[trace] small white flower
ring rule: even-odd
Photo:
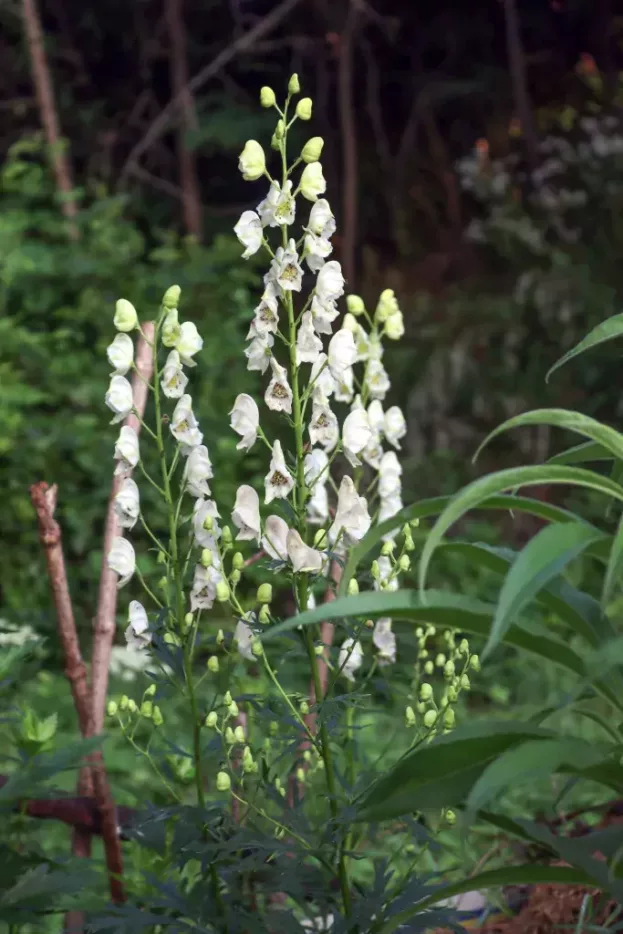
[[[286,543],[288,556],[295,572],[301,572],[318,573],[321,571],[323,562],[323,555],[318,551],[306,545],[297,530],[291,529],[287,533]]]
[[[329,501],[327,488],[325,484],[319,481],[314,484],[311,495],[307,502],[307,516],[309,524],[322,526],[329,520]]]
[[[292,391],[288,381],[286,369],[280,365],[274,357],[271,357],[270,362],[273,374],[265,393],[264,397],[266,404],[271,410],[283,412],[291,415],[292,409]]]
[[[371,467],[376,470],[379,470],[381,459],[383,455],[383,450],[379,435],[373,431],[370,441],[362,453],[362,459]]]
[[[335,400],[339,402],[349,403],[352,401],[354,392],[354,372],[352,367],[347,367],[341,374],[337,380],[334,395]]]
[[[327,478],[327,468],[329,461],[328,456],[322,448],[313,448],[312,451],[305,455],[304,462],[304,475],[305,481],[310,488],[322,477],[324,483]]]
[[[319,395],[314,397],[311,419],[309,425],[309,434],[312,445],[319,444],[327,450],[333,450],[339,439],[339,427],[337,418],[331,409],[327,400],[323,397]]]
[[[403,317],[402,313],[399,310],[398,312],[390,315],[387,319],[384,326],[384,334],[391,340],[400,340],[404,335],[405,331]]]
[[[118,536],[113,539],[112,546],[108,554],[107,559],[108,567],[120,576],[117,584],[117,589],[119,589],[128,583],[134,573],[136,566],[135,552],[132,545],[127,539]]]
[[[357,355],[357,362],[368,360],[369,348],[369,338],[364,328],[351,313],[347,313],[344,317],[343,323],[343,327],[350,331],[353,335],[355,343]]]
[[[242,393],[237,396],[233,408],[230,413],[230,425],[235,432],[241,436],[241,440],[237,445],[237,450],[248,450],[256,443],[259,426],[259,409],[254,399],[250,395]]]
[[[368,417],[371,428],[378,435],[382,434],[384,427],[384,421],[385,417],[382,406],[380,401],[375,399],[368,405]]]
[[[390,381],[387,373],[383,365],[380,360],[370,359],[366,368],[364,379],[372,399],[383,400],[390,388]]]
[[[131,384],[125,377],[116,375],[111,378],[108,390],[105,396],[105,402],[108,407],[115,415],[111,422],[113,424],[120,422],[129,415],[133,407],[133,396]]]
[[[122,298],[117,301],[113,322],[116,329],[122,332],[129,332],[138,326],[138,318],[136,310],[132,303],[127,300]]]
[[[170,348],[174,348],[179,340],[182,332],[178,317],[178,308],[172,308],[167,314],[162,325],[161,332],[161,338],[163,346]]]
[[[386,498],[400,492],[401,484],[402,467],[394,451],[390,451],[383,454],[379,467],[379,485],[378,490],[381,498]]]
[[[296,245],[294,240],[290,239],[288,246],[285,250],[280,246],[275,253],[275,258],[271,265],[271,275],[283,291],[300,291],[302,287],[302,282],[303,272],[296,249]]]
[[[297,336],[296,348],[297,362],[299,364],[304,362],[314,364],[322,351],[322,342],[315,332],[313,326],[311,310],[307,310],[302,316]]]
[[[276,515],[269,515],[265,521],[264,530],[264,535],[261,541],[262,548],[272,559],[286,561],[288,556],[287,551],[286,539],[288,532],[288,525],[282,518]]]
[[[259,543],[261,533],[259,505],[259,496],[253,488],[247,485],[241,485],[237,490],[234,508],[232,512],[232,521],[239,530],[236,540],[248,541],[256,539]]]
[[[329,343],[328,350],[328,364],[331,372],[337,382],[341,379],[344,373],[352,367],[356,360],[357,356],[356,348],[352,332],[343,328],[336,332]]]
[[[249,661],[255,661],[255,657],[252,652],[253,632],[249,625],[244,620],[240,619],[237,623],[234,633],[234,639],[236,643],[239,654],[245,659]]]
[[[379,662],[382,666],[396,662],[396,637],[392,629],[392,620],[389,618],[380,618],[377,621],[373,631],[372,639],[379,653]]]
[[[355,680],[354,674],[361,666],[363,659],[363,650],[360,642],[348,637],[343,643],[340,649],[338,657],[338,668],[346,679],[352,682]]]
[[[313,932],[319,932],[319,934],[323,934],[331,929],[334,923],[334,914],[329,914],[325,916],[317,916],[312,919],[303,919],[301,922],[301,926],[308,931]]]
[[[276,440],[273,447],[272,456],[268,473],[265,478],[265,503],[268,504],[275,498],[287,498],[294,486],[294,481],[286,465],[280,441]]]
[[[248,361],[247,368],[250,371],[258,371],[264,374],[268,367],[271,357],[271,349],[274,344],[274,338],[271,333],[261,334],[257,332],[245,350],[245,355]]]
[[[401,410],[398,406],[391,406],[384,415],[384,435],[388,442],[397,449],[401,449],[400,441],[406,434],[407,428],[404,416]]]
[[[319,272],[317,278],[315,292],[321,302],[331,301],[335,301],[343,295],[345,282],[339,261],[332,260],[326,263]]]
[[[131,426],[122,426],[114,449],[114,459],[119,462],[115,469],[115,475],[119,475],[127,472],[133,469],[137,464],[139,460],[139,446],[138,437],[136,432]]]
[[[216,504],[212,499],[197,499],[193,508],[193,525],[194,537],[197,544],[203,548],[208,548],[217,553],[218,549],[216,544],[221,535],[221,531],[217,521],[219,514]],[[211,529],[206,529],[206,520],[211,519]]]
[[[278,303],[276,287],[274,281],[268,281],[266,285],[262,298],[260,302],[254,311],[254,319],[246,339],[250,339],[258,335],[262,335],[269,332],[276,333],[278,329],[279,320],[278,311]]]
[[[403,508],[403,504],[400,492],[391,494],[393,495],[381,498],[378,516],[378,522],[381,523],[392,518]],[[383,538],[389,539],[393,536],[389,535]]]
[[[191,496],[198,498],[209,496],[211,491],[207,481],[213,477],[212,465],[206,445],[199,445],[191,450],[187,460],[184,473],[185,477],[186,488]]]
[[[326,192],[326,181],[323,174],[322,166],[320,162],[313,162],[306,165],[301,176],[299,187],[301,194],[308,200],[313,202],[317,201],[318,197]]]
[[[292,183],[289,179],[282,190],[278,181],[272,181],[267,197],[258,205],[257,211],[261,220],[262,226],[274,227],[284,225],[292,225],[295,219],[296,203],[292,193]]]
[[[266,167],[265,155],[262,147],[256,140],[248,140],[239,158],[239,168],[244,180],[253,181],[258,179],[265,173]]]
[[[368,445],[372,437],[372,432],[368,420],[367,412],[362,408],[357,408],[350,412],[344,421],[342,431],[342,437],[344,453],[347,458],[353,467],[359,467],[361,462],[358,456]]]
[[[199,446],[202,442],[203,436],[199,429],[197,420],[192,410],[192,400],[190,395],[186,394],[181,397],[174,410],[170,426],[171,433],[181,445],[181,453],[188,456],[193,447]]]
[[[309,269],[316,274],[323,266],[327,257],[331,254],[333,247],[329,240],[318,236],[310,232],[306,232],[304,240],[304,249],[303,254]]]
[[[119,520],[121,527],[131,529],[134,527],[138,519],[140,509],[139,490],[136,483],[133,479],[125,478],[119,491],[115,497],[115,511]]]
[[[398,575],[393,573],[393,564],[391,560],[388,556],[380,555],[377,561],[379,569],[379,579],[374,581],[374,589],[378,591],[382,589],[390,591],[396,591],[399,587]]]
[[[312,386],[312,392],[315,398],[316,396],[330,397],[333,393],[335,389],[335,381],[328,366],[328,358],[325,353],[321,353],[313,364],[309,381]]]
[[[327,240],[335,233],[336,227],[335,219],[330,207],[329,202],[325,199],[318,199],[312,206],[310,213],[307,229],[316,236]]]
[[[211,609],[215,601],[217,584],[223,580],[223,576],[219,567],[214,564],[206,569],[202,564],[196,564],[195,569],[193,583],[190,593],[190,599],[192,612],[199,609]]]
[[[335,519],[329,531],[330,542],[335,543],[341,531],[344,536],[346,544],[351,544],[362,539],[369,529],[371,523],[366,498],[357,494],[352,478],[346,475],[342,479],[338,494],[338,499]]]
[[[384,353],[382,342],[377,335],[371,334],[370,333],[368,343],[368,361],[381,361]]]
[[[332,324],[338,316],[339,312],[335,301],[323,301],[315,294],[312,299],[311,308],[310,307],[314,328],[318,334],[332,334]]]
[[[248,210],[243,212],[239,220],[233,229],[238,239],[245,248],[241,258],[246,259],[255,254],[260,248],[262,244],[263,236],[262,224],[260,218],[256,212]]]
[[[197,353],[203,348],[203,340],[199,334],[196,325],[192,322],[185,322],[181,325],[180,334],[176,342],[175,347],[179,354],[182,362],[186,366],[191,367],[196,365],[192,358]]]
[[[129,624],[124,633],[127,644],[131,649],[142,650],[148,647],[151,642],[151,635],[148,631],[149,627],[147,613],[143,605],[138,601],[131,601],[129,605],[128,620]]]
[[[124,376],[131,369],[134,358],[134,343],[127,333],[118,333],[107,349],[107,356],[110,363],[114,368],[114,375]]]
[[[188,378],[184,372],[181,364],[179,352],[174,350],[169,353],[162,372],[161,388],[165,396],[169,398],[179,398],[183,395],[188,382]]]

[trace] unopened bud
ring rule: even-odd
[[[167,560],[166,554],[163,551],[159,551],[157,557],[157,563],[160,564],[165,564]]]
[[[263,625],[267,625],[270,621],[270,611],[268,605],[264,604],[260,608],[258,615],[258,619],[259,623]]]
[[[416,716],[414,711],[411,706],[407,706],[405,712],[405,722],[407,727],[412,727],[416,725]]]
[[[203,524],[203,528],[207,531],[211,531],[214,527],[214,518],[208,514],[204,520]]]
[[[222,530],[222,539],[223,543],[227,544],[231,544],[233,540],[233,536],[230,526],[224,526]]]
[[[207,660],[206,666],[210,672],[215,673],[219,672],[219,660],[218,656],[211,655]]]
[[[354,295],[348,295],[346,299],[347,311],[356,316],[359,316],[365,312],[365,306],[361,297],[353,294]]]
[[[447,689],[446,694],[448,701],[451,703],[455,703],[458,697],[458,692],[454,686],[449,686]]]
[[[214,556],[212,551],[208,548],[203,548],[201,555],[201,563],[204,568],[209,568],[213,566],[214,560]]]
[[[129,332],[138,326],[138,317],[135,307],[127,299],[119,299],[116,303],[115,313],[113,322],[116,329],[122,332]]]
[[[298,74],[294,73],[289,79],[288,88],[288,93],[292,95],[300,93],[300,84]]]
[[[156,686],[153,682],[151,685],[149,685],[145,692],[145,697],[152,697],[156,694],[156,690],[157,690]]]
[[[415,631],[416,638],[420,639],[423,637],[424,633],[422,627],[417,627]]]
[[[415,518],[409,521],[412,528],[418,528],[420,524],[420,520],[419,518]]]
[[[296,110],[296,115],[300,120],[307,121],[311,119],[313,106],[311,98],[303,98],[297,103]]]
[[[309,706],[308,701],[304,700],[299,704],[299,709],[300,713],[304,716],[308,714],[309,714]]]
[[[137,712],[138,708],[136,702],[131,697],[128,701],[128,708],[129,712],[133,714]]]
[[[267,86],[262,86],[260,93],[260,102],[262,107],[268,109],[273,107],[276,103],[276,97],[274,92],[271,88]]]
[[[446,658],[445,654],[441,653],[439,653],[436,657],[435,661],[435,665],[438,667],[444,667],[446,662]]]
[[[469,664],[470,668],[476,672],[480,672],[480,661],[478,655],[472,655]]]
[[[162,713],[159,706],[155,705],[153,711],[153,717],[152,715],[153,722],[156,727],[162,726],[164,721]]]
[[[229,585],[224,581],[219,581],[216,586],[216,601],[223,603],[228,601],[230,596],[230,592]]]
[[[231,779],[228,773],[222,771],[217,774],[216,781],[216,787],[219,792],[226,792],[230,791],[231,787]]]
[[[327,542],[327,531],[324,529],[320,529],[315,533],[314,540],[314,548],[318,550],[325,546]]]
[[[244,743],[246,738],[244,729],[242,725],[237,725],[234,730],[234,737],[237,743]]]
[[[127,695],[122,695],[122,696],[119,703],[119,708],[121,711],[125,711],[129,706],[129,699]]]
[[[271,721],[269,728],[269,731],[272,736],[278,735],[277,734],[279,730],[279,724],[275,721]]]
[[[372,563],[371,568],[371,573],[374,580],[378,581],[381,575],[380,572],[379,562],[375,559]]]
[[[257,658],[262,657],[263,653],[263,647],[261,642],[258,638],[252,639],[251,648],[252,654]]]
[[[227,692],[226,690],[223,700],[223,702],[225,706],[229,706],[232,702],[232,696],[229,690]]]
[[[302,160],[308,164],[319,160],[321,156],[324,145],[324,140],[320,137],[313,137],[305,144],[302,150],[301,155]]]
[[[162,300],[162,304],[166,309],[170,310],[178,307],[181,294],[181,290],[179,285],[173,285],[166,290]]]
[[[462,674],[460,677],[460,685],[461,689],[467,691],[471,689],[471,684],[469,678],[467,674]]]
[[[168,587],[168,579],[166,576],[162,576],[158,582],[158,586],[161,590],[166,591]]]
[[[325,651],[324,645],[316,645],[314,648],[315,655],[318,657],[322,657],[324,655],[324,651]]]
[[[410,570],[411,566],[411,562],[410,558],[408,554],[402,554],[399,560],[399,567],[401,571],[406,572]]]
[[[448,729],[452,728],[455,723],[455,713],[452,707],[448,706],[444,711],[443,718],[444,726]]]
[[[243,554],[240,552],[236,552],[232,558],[232,567],[237,570],[241,570],[244,568],[245,560]]]
[[[432,710],[428,710],[424,715],[424,725],[427,729],[431,729],[435,724],[437,719],[437,715],[436,711]]]
[[[433,696],[433,688],[429,683],[425,682],[420,686],[419,695],[421,700],[426,701],[430,700]]]
[[[141,703],[140,712],[142,716],[148,719],[152,717],[153,713],[153,705],[150,700],[146,700]]]
[[[381,555],[388,557],[392,555],[395,547],[394,540],[390,540],[386,542],[385,541],[381,549]]]
[[[305,772],[303,768],[299,767],[296,771],[296,777],[298,782],[300,783],[304,783],[305,781]]]
[[[432,661],[429,660],[425,662],[424,668],[424,672],[428,675],[432,675],[434,672],[434,666]]]
[[[233,699],[227,708],[229,715],[233,717],[237,717],[239,713],[239,709],[237,704]]]
[[[261,604],[268,604],[272,601],[273,595],[272,585],[269,583],[263,583],[258,587],[257,592],[257,602]]]
[[[227,726],[225,732],[225,740],[228,745],[233,745],[235,742],[235,737],[234,732],[231,726]]]
[[[455,673],[455,665],[453,660],[449,659],[445,664],[443,673],[445,678],[449,680],[454,677]]]
[[[185,613],[184,622],[184,627],[187,632],[192,626],[194,621],[194,617],[192,612]]]
[[[445,813],[445,821],[451,826],[455,825],[457,818],[455,812],[449,809]]]
[[[235,569],[230,573],[230,579],[231,583],[235,586],[239,583],[242,576],[240,570]]]
[[[216,711],[211,711],[207,716],[205,720],[205,726],[211,729],[213,729],[217,726],[218,722],[218,715]]]
[[[118,706],[115,701],[112,700],[107,703],[107,714],[109,717],[113,717],[117,714]]]
[[[216,644],[219,645],[223,644],[225,638],[224,633],[222,629],[219,629],[217,633],[216,640]]]
[[[359,594],[359,586],[357,581],[355,578],[351,578],[348,584],[347,591],[348,595],[353,596]]]
[[[462,639],[459,645],[459,653],[462,655],[469,655],[469,644],[466,639]]]

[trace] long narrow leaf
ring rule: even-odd
[[[605,610],[613,597],[616,587],[620,583],[621,573],[623,570],[623,515],[622,515],[613,541],[605,574],[603,583],[601,599],[601,606]]]
[[[623,334],[623,314],[617,314],[603,321],[590,331],[588,335],[583,339],[573,348],[563,355],[550,369],[546,375],[546,382],[548,382],[551,375],[559,368],[572,359],[584,352],[594,347],[611,340],[617,338]]]
[[[588,441],[572,447],[551,457],[547,461],[548,464],[565,464],[569,465],[593,462],[594,461],[608,461],[613,459],[614,455],[607,449],[600,444],[592,441]]]

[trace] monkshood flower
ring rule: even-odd
[[[312,299],[311,308],[312,321],[315,331],[319,334],[332,334],[333,330],[332,325],[339,313],[335,300],[322,300],[315,294]]]
[[[320,573],[323,563],[323,557],[322,553],[306,545],[297,530],[290,529],[287,534],[286,542],[287,552],[289,558],[295,572]]]
[[[138,316],[135,308],[130,302],[125,299],[119,299],[116,303],[115,313],[113,321],[115,327],[118,331],[125,332],[129,332],[135,329],[138,325]]]
[[[355,408],[346,418],[343,424],[342,433],[343,450],[345,455],[353,467],[360,467],[361,461],[358,456],[368,445],[372,437],[372,432],[365,409]]]
[[[261,534],[261,527],[259,505],[259,496],[253,488],[247,485],[241,485],[237,491],[235,503],[232,513],[232,521],[239,531],[236,540],[260,540]]]
[[[341,329],[332,337],[328,347],[328,364],[330,371],[337,383],[339,383],[351,369],[357,358],[357,352],[352,332],[346,329]]]
[[[139,458],[139,445],[137,433],[131,426],[122,426],[114,449],[114,459],[118,461],[115,471],[115,475],[119,475],[130,471],[138,464]]]
[[[127,584],[133,575],[136,567],[135,551],[132,545],[127,539],[118,536],[113,539],[112,545],[107,557],[107,563],[109,568],[119,575],[119,579],[117,583],[118,590]]]
[[[406,435],[407,431],[406,421],[402,412],[398,406],[393,406],[385,412],[383,428],[383,432],[387,441],[397,449],[401,448],[400,440]]]
[[[164,395],[170,398],[180,398],[184,393],[188,382],[188,378],[184,372],[181,364],[180,353],[176,350],[172,350],[169,354],[163,368],[162,374],[161,387]]]
[[[253,631],[245,620],[239,619],[234,632],[234,639],[236,643],[239,654],[245,659],[249,661],[254,661],[255,657],[252,651],[252,645],[254,637]]]
[[[328,401],[318,393],[314,398],[311,417],[308,428],[310,438],[312,445],[319,444],[327,450],[333,450],[339,439],[339,426],[337,418],[329,406]]]
[[[301,267],[294,239],[290,239],[287,248],[280,247],[276,250],[274,259],[271,264],[270,275],[273,280],[277,283],[284,292],[291,291],[300,291],[302,287],[303,268]]]
[[[376,400],[384,400],[390,388],[390,382],[389,377],[383,365],[380,360],[370,359],[367,365],[364,378],[370,397]]]
[[[122,483],[120,489],[115,498],[115,510],[120,524],[122,528],[132,529],[135,525],[138,519],[140,509],[139,490],[136,483],[133,479],[127,478]]]
[[[127,643],[130,648],[138,650],[143,650],[148,647],[151,642],[147,613],[143,605],[138,601],[131,601],[129,605],[128,620],[129,624],[126,629],[124,634]]]
[[[402,467],[394,451],[389,451],[382,455],[379,471],[379,484],[378,489],[380,497],[383,499],[399,493],[401,489],[401,483]]]
[[[343,295],[345,282],[339,261],[328,261],[321,269],[318,274],[316,282],[315,294],[322,303],[327,302],[335,301]]]
[[[270,332],[274,334],[278,331],[279,323],[279,311],[276,284],[270,280],[266,284],[262,299],[254,311],[254,318],[247,336],[247,340],[251,339],[258,335],[264,335]]]
[[[192,410],[192,399],[190,395],[186,394],[181,397],[176,406],[171,420],[170,429],[173,436],[180,444],[182,454],[188,455],[194,447],[201,445],[203,437],[199,429],[197,420]]]
[[[381,618],[377,620],[374,628],[372,638],[374,644],[378,650],[378,655],[379,665],[384,666],[396,662],[396,638],[395,634],[392,630],[392,620],[389,618]]]
[[[193,523],[194,537],[197,544],[203,548],[209,548],[216,553],[218,548],[216,544],[221,535],[221,530],[218,524],[219,512],[216,503],[211,499],[197,499],[194,506],[193,513]]]
[[[115,415],[110,424],[115,424],[123,420],[129,415],[133,408],[133,396],[132,387],[130,383],[125,377],[116,375],[111,378],[108,390],[105,396],[105,402],[108,407]]]
[[[107,349],[107,356],[110,363],[114,368],[114,375],[124,376],[131,368],[134,361],[134,344],[131,338],[125,333],[118,333]]]
[[[259,426],[259,409],[254,399],[249,394],[239,394],[236,398],[233,408],[230,413],[230,424],[233,430],[241,436],[241,440],[237,445],[238,450],[248,450],[256,443]]]
[[[269,409],[290,414],[292,413],[292,391],[288,381],[287,372],[284,367],[280,365],[274,357],[270,357],[270,363],[273,375],[266,390],[264,398]]]
[[[264,535],[261,541],[262,549],[272,558],[276,560],[286,561],[288,559],[287,542],[287,537],[289,529],[287,523],[280,517],[276,515],[269,515],[264,525]]]
[[[313,364],[309,380],[314,398],[320,397],[327,398],[331,396],[335,389],[335,380],[328,366],[328,359],[326,353],[321,353]]]
[[[339,535],[343,534],[347,544],[353,544],[360,540],[369,530],[371,522],[366,499],[358,494],[351,477],[344,475],[340,485],[336,513],[333,524],[329,530],[329,538],[332,543],[336,541]]]
[[[278,181],[272,181],[267,197],[258,205],[257,212],[261,221],[261,227],[275,227],[283,225],[291,225],[295,221],[296,204],[292,192],[292,183],[289,179],[282,190]]]
[[[265,174],[266,168],[266,164],[264,151],[261,145],[255,140],[248,140],[239,158],[239,168],[244,180],[251,181],[257,180]]]
[[[321,162],[316,161],[306,165],[301,175],[299,186],[301,194],[309,201],[316,202],[319,196],[325,193],[326,189],[326,182],[324,178]]]
[[[192,322],[184,322],[181,326],[179,336],[175,344],[175,348],[178,352],[182,363],[189,367],[194,367],[196,364],[192,358],[203,348],[203,340],[199,334],[195,324]]]
[[[211,491],[207,481],[213,477],[212,465],[206,445],[199,445],[191,450],[188,456],[185,467],[185,480],[186,488],[190,495],[196,498],[201,498],[205,496],[209,496]]]
[[[316,334],[314,329],[311,310],[307,310],[302,316],[297,336],[296,349],[297,363],[316,363],[322,351],[322,342]]]
[[[336,230],[336,222],[328,201],[325,199],[318,199],[313,205],[311,209],[308,224],[306,230],[318,238],[328,241],[332,237]]]
[[[346,679],[352,682],[355,680],[355,673],[361,666],[363,659],[363,649],[360,642],[348,637],[342,644],[338,657],[338,668]]]
[[[245,248],[241,258],[247,259],[258,251],[262,245],[263,237],[262,221],[256,212],[252,211],[244,211],[234,228],[234,231],[238,239]]]
[[[193,612],[200,609],[211,609],[216,599],[217,585],[223,581],[223,576],[219,568],[214,564],[207,568],[202,564],[196,564],[195,569],[193,583],[190,594],[191,608]]]
[[[280,441],[276,440],[274,444],[269,470],[265,480],[265,503],[268,504],[277,498],[287,498],[294,487],[294,481],[286,465]]]
[[[181,326],[179,323],[179,316],[178,309],[175,307],[169,310],[163,322],[160,333],[163,346],[170,348],[174,348],[180,339],[182,332]]]

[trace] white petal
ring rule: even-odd
[[[232,513],[232,521],[239,530],[236,540],[255,540],[259,541],[261,533],[260,528],[259,496],[253,488],[247,485],[241,485],[237,491],[235,504]]]
[[[249,394],[239,394],[236,398],[233,408],[230,413],[230,425],[235,432],[240,435],[242,440],[237,444],[237,449],[248,450],[252,447],[257,439],[259,424],[259,409],[254,399]]]
[[[288,532],[288,525],[282,518],[276,515],[269,515],[266,520],[264,526],[264,534],[261,543],[264,550],[272,559],[286,561],[288,556],[287,551],[286,539]]]
[[[265,478],[265,503],[268,504],[275,498],[287,498],[294,486],[294,481],[285,463],[281,444],[278,440],[274,443],[272,456],[269,471]]]
[[[306,545],[297,530],[290,529],[287,534],[286,544],[288,556],[295,572],[309,572],[318,573],[322,569],[323,559],[323,555],[318,551]]]

